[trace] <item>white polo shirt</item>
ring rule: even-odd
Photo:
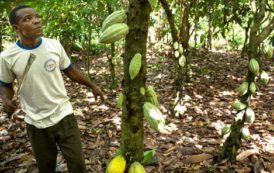
[[[73,113],[72,105],[69,101],[62,76],[61,71],[71,67],[71,62],[59,41],[42,37],[39,39],[39,43],[33,48],[28,48],[18,42],[14,44],[9,48],[0,54],[0,82],[7,86],[12,86],[13,81],[16,79],[20,81],[22,80],[22,76],[29,57],[31,53],[37,56],[31,66],[22,85],[20,93],[20,101],[22,110],[26,113],[24,121],[39,128],[46,128],[56,124],[66,116]]]

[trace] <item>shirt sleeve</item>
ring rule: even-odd
[[[0,55],[0,83],[6,86],[11,86],[12,84],[15,79],[15,75],[12,70],[11,67],[11,65],[5,60],[3,56]]]
[[[61,48],[60,57],[60,61],[59,68],[62,70],[64,70],[70,67],[71,65],[71,61],[69,57],[68,57],[66,52],[62,45],[60,44],[62,43],[59,43]]]

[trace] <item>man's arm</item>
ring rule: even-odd
[[[92,89],[93,94],[96,100],[97,100],[98,95],[100,97],[102,101],[104,101],[104,97],[100,89],[93,82],[87,79],[78,71],[72,67],[70,67],[64,70],[63,71],[65,75],[75,82],[79,83],[80,84],[84,85]]]
[[[2,100],[4,109],[2,110],[5,112],[9,114],[10,115],[14,113],[17,108],[17,107],[14,101],[12,100],[14,95],[14,91],[13,87],[9,87],[5,86],[4,85],[0,83],[0,97]]]

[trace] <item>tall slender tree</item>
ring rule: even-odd
[[[122,85],[123,89],[124,98],[122,114],[122,126],[121,143],[121,147],[123,154],[126,158],[129,163],[133,161],[141,161],[143,156],[143,142],[144,138],[143,119],[144,116],[142,107],[145,99],[140,93],[140,88],[145,87],[146,79],[146,52],[147,40],[149,21],[149,16],[152,9],[148,0],[129,0],[128,14],[128,18],[127,23],[129,28],[129,32],[126,37],[125,46],[125,50],[123,59],[124,65],[124,77]],[[129,73],[129,66],[131,61],[133,57],[136,53],[140,53],[142,56],[142,63],[140,71],[138,75],[132,80]]]
[[[243,131],[244,126],[247,121],[248,109],[250,109],[251,104],[250,103],[253,92],[251,88],[251,83],[256,83],[256,76],[259,74],[254,74],[254,72],[249,68],[245,82],[246,81],[249,87],[246,93],[240,97],[240,101],[242,104],[243,109],[241,109],[237,112],[245,111],[243,117],[235,119],[235,120],[231,126],[231,132],[229,136],[226,140],[223,146],[223,149],[221,154],[222,158],[229,158],[232,162],[236,161],[237,150],[241,147],[241,140],[244,136]],[[249,64],[251,60],[255,61],[260,62],[258,53],[259,49],[259,45],[268,37],[271,32],[273,32],[274,26],[274,17],[270,15],[266,15],[266,9],[268,5],[268,0],[260,0],[256,2],[256,10],[253,17],[253,24],[250,31],[249,36],[250,40],[247,48]],[[263,22],[264,23],[268,21],[268,23],[264,25],[266,27],[262,27]]]

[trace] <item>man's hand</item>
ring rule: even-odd
[[[17,107],[17,105],[15,101],[13,100],[3,100],[3,111],[9,115],[10,116],[16,111]]]
[[[95,86],[97,85],[92,85],[91,90],[92,88],[92,92],[94,96],[96,101],[97,101],[98,95],[102,101],[103,102],[104,102],[104,98],[103,94],[99,88],[100,87]]]

